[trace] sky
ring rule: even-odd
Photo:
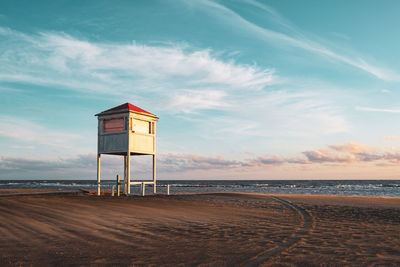
[[[400,179],[400,43],[399,26],[400,1],[394,0],[336,0],[271,1],[241,0],[219,1],[215,0],[61,1],[36,1],[4,0],[0,3],[0,179],[96,179],[97,121],[95,114],[123,103],[129,102],[158,116],[157,131],[158,179]],[[132,166],[132,179],[151,179],[151,156],[133,157]],[[122,172],[122,158],[104,155],[102,163],[103,179],[111,179]]]

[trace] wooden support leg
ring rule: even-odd
[[[123,179],[124,183],[124,194],[127,194],[127,155],[124,155],[124,181]]]
[[[97,195],[100,196],[100,187],[101,177],[100,173],[101,165],[101,154],[98,154],[97,157]]]
[[[153,158],[153,191],[154,189],[153,193],[156,194],[156,156],[154,153]]]
[[[128,196],[130,194],[131,184],[131,167],[130,169],[131,161],[131,156],[129,151],[127,154],[127,192],[126,192]]]

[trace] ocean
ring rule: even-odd
[[[277,193],[300,194],[338,195],[359,196],[400,197],[400,180],[189,180],[159,180],[157,183],[157,193],[165,193],[167,184],[170,184],[170,194],[213,192],[238,192],[261,193]],[[96,180],[0,180],[0,189],[12,189],[10,188],[32,189],[78,190],[83,189],[92,191],[96,190]],[[102,181],[102,190],[109,191],[115,181]],[[139,194],[139,186],[132,186],[131,192],[134,194]],[[147,185],[145,194],[152,193],[152,186]]]

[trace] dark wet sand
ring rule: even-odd
[[[125,266],[139,265],[206,266],[276,266],[349,265],[356,266],[375,265],[400,266],[400,198],[340,197],[293,195],[275,195],[219,193],[211,194],[167,196],[127,197],[114,198],[89,196],[81,194],[59,195],[8,196],[0,198],[0,266],[114,265]]]

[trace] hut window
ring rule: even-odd
[[[123,131],[124,129],[124,118],[117,118],[119,119],[114,119],[104,120],[104,131],[105,133]]]
[[[133,128],[135,132],[140,133],[148,134],[149,132],[149,122],[147,121],[135,119],[134,122],[134,126]]]

